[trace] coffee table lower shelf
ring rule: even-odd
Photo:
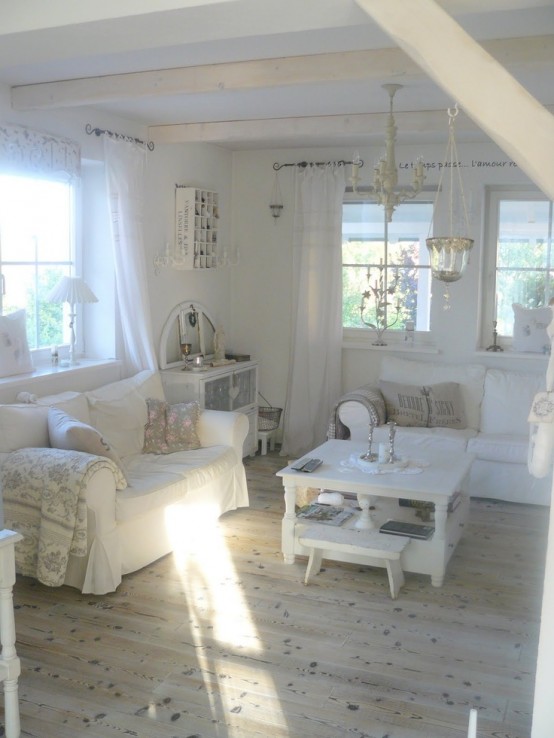
[[[455,510],[447,515],[444,541],[433,535],[429,540],[408,539],[409,543],[402,552],[400,559],[402,570],[406,572],[429,575],[433,586],[438,587],[442,586],[447,565],[463,533],[469,514],[469,498],[464,494]],[[307,528],[329,528],[324,524],[319,524],[312,521],[295,518],[290,529],[290,521],[283,520],[283,552],[292,550],[292,556],[285,557],[285,563],[293,563],[296,555],[309,556],[310,548],[303,546],[299,539],[304,535]],[[393,499],[377,498],[371,515],[377,532],[381,524],[391,519],[417,523],[421,522],[415,515],[415,511],[410,508],[404,508],[398,505],[398,501]],[[380,567],[383,561],[369,559],[366,555],[358,555],[325,548],[321,551],[323,559]],[[341,529],[356,528],[358,513],[341,525]]]

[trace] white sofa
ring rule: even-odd
[[[243,443],[248,431],[248,419],[241,413],[206,410],[198,410],[196,429],[199,448],[163,454],[142,453],[148,416],[147,399],[165,400],[161,379],[157,372],[144,371],[134,376],[85,393],[69,392],[32,400],[27,404],[0,405],[0,465],[4,471],[13,467],[16,450],[31,447],[31,460],[35,456],[42,467],[45,457],[53,453],[75,455],[75,450],[47,451],[53,429],[48,425],[50,408],[57,407],[72,417],[98,430],[116,461],[94,456],[89,461],[98,460],[86,482],[86,556],[70,554],[63,583],[87,593],[102,594],[116,590],[124,574],[137,570],[174,550],[180,538],[186,535],[186,526],[214,525],[216,518],[225,512],[249,504],[242,454]],[[8,491],[3,489],[5,526],[14,528],[12,516],[24,516],[16,501],[17,513],[8,505]],[[0,478],[7,479],[0,467]],[[126,478],[121,481],[121,469]]]
[[[470,478],[470,492],[472,496],[533,504],[550,505],[552,472],[539,479],[532,477],[528,470],[529,426],[528,417],[535,394],[545,389],[545,375],[489,368],[479,364],[453,365],[419,361],[384,355],[378,380],[416,386],[429,386],[447,382],[459,384],[465,413],[465,428],[433,427],[397,427],[396,442],[399,451],[408,440],[412,447],[441,449],[466,450],[475,455]],[[330,428],[337,424],[336,437],[349,437],[353,440],[363,442],[368,440],[369,414],[367,404],[348,393],[336,404]],[[388,440],[388,427],[381,425],[375,429],[373,437],[374,445]],[[376,400],[370,409],[383,420],[384,400]],[[360,389],[370,389],[378,399],[382,395],[377,381]]]

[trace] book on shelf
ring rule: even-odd
[[[401,507],[408,507],[416,509],[434,511],[435,506],[433,502],[428,501],[424,501],[406,498],[399,498],[398,502]],[[447,510],[448,514],[452,512],[457,508],[461,501],[462,497],[461,491],[456,491],[452,496],[448,503]]]
[[[423,540],[429,539],[434,534],[434,527],[426,525],[411,523],[400,521],[389,520],[380,527],[380,533],[403,536]]]
[[[350,509],[341,507],[317,503],[312,503],[301,508],[297,514],[297,519],[303,519],[335,526],[340,526],[344,522],[354,515],[354,511]]]

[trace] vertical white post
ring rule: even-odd
[[[14,547],[16,542],[23,539],[20,534],[5,529],[0,532],[0,643],[2,648],[0,660],[0,676],[4,684],[5,738],[20,738],[20,723],[18,693],[18,678],[20,674],[20,661],[17,655],[15,644],[16,639],[12,592],[13,585],[15,581],[15,562]]]

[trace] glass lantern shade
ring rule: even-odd
[[[440,281],[448,283],[457,281],[462,277],[469,261],[469,255],[474,243],[473,239],[465,237],[453,237],[435,237],[426,239],[427,248],[429,249],[431,268],[433,277]]]

